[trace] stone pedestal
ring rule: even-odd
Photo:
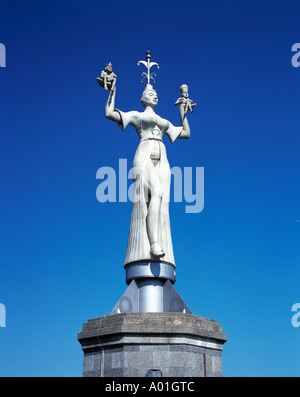
[[[131,313],[113,314],[89,320],[78,335],[78,339],[82,347],[84,354],[83,376],[103,377],[145,377],[149,370],[161,371],[163,377],[189,377],[222,376],[222,348],[227,339],[227,335],[222,332],[222,326],[215,321],[191,314],[175,312],[159,313]]]

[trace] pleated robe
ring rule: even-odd
[[[144,117],[144,113],[136,112],[122,112],[116,109],[121,116],[121,122],[119,125],[123,131],[130,124],[134,126],[140,138],[140,142],[136,151],[133,163],[133,177],[134,181],[133,190],[133,202],[125,264],[140,261],[146,261],[167,262],[175,265],[171,233],[169,214],[169,206],[171,174],[165,146],[162,141],[163,135],[167,134],[173,144],[178,135],[182,132],[182,127],[176,127],[167,121],[166,128],[160,130],[156,124],[151,127],[152,133],[149,138],[149,125],[147,125],[147,118]],[[160,217],[159,215],[158,242],[166,254],[161,258],[152,256],[150,252],[150,244],[147,231],[147,217],[149,201],[149,195],[147,189],[147,176],[149,172],[149,167],[151,167],[160,186],[162,195]],[[156,165],[154,166],[150,155],[159,148],[160,158]],[[143,132],[147,130],[147,135]]]

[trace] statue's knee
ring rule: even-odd
[[[156,187],[155,192],[153,192],[152,199],[155,201],[160,202],[162,200],[163,192],[162,194],[162,189],[158,188],[157,189]]]

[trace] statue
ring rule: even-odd
[[[133,205],[125,264],[138,261],[166,262],[175,266],[169,219],[169,202],[171,174],[165,146],[162,141],[166,134],[172,143],[177,139],[190,139],[190,128],[185,113],[197,104],[188,99],[187,85],[181,86],[182,98],[178,100],[181,119],[181,126],[175,126],[170,122],[154,112],[158,101],[158,96],[150,81],[156,73],[149,73],[152,66],[160,67],[156,62],[150,62],[151,54],[149,50],[146,57],[147,61],[138,61],[147,67],[147,73],[143,72],[143,79],[147,77],[147,84],[142,95],[141,103],[144,108],[144,112],[134,111],[124,112],[115,108],[116,88],[116,76],[112,71],[112,67],[110,63],[97,81],[103,87],[110,90],[108,99],[105,108],[105,117],[117,123],[123,131],[129,125],[134,127],[140,139],[133,163],[133,177],[135,181],[133,197]]]

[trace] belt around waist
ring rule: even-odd
[[[148,138],[144,138],[139,141],[142,142],[148,140],[153,140],[162,142],[162,139],[161,138],[149,137],[150,138],[146,137]]]

